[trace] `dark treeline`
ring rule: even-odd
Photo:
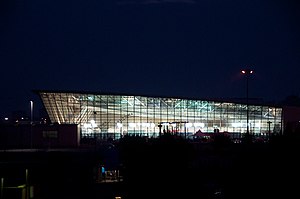
[[[299,176],[299,143],[300,137],[295,134],[279,135],[270,137],[269,143],[254,143],[246,141],[239,144],[233,143],[226,137],[216,137],[212,143],[196,143],[174,135],[167,134],[155,139],[148,139],[140,137],[130,136],[122,138],[119,143],[121,158],[124,166],[126,185],[126,192],[127,198],[153,198],[157,197],[178,198],[193,198],[197,197],[202,198],[266,198],[278,196],[289,198],[297,194],[297,179]]]
[[[119,143],[121,159],[124,165],[124,180],[126,183],[128,198],[149,198],[162,197],[172,198],[183,188],[185,173],[194,155],[192,147],[188,142],[180,137],[167,134],[157,139],[146,139],[139,137],[124,137]]]
[[[220,135],[211,142],[203,142],[188,140],[176,135],[164,134],[157,138],[148,138],[136,136],[125,136],[119,140],[100,146],[88,151],[42,151],[33,153],[21,152],[10,153],[6,152],[1,153],[0,175],[5,178],[5,182],[8,183],[9,178],[15,177],[19,179],[20,183],[24,182],[24,168],[29,169],[29,177],[30,183],[34,184],[36,189],[35,198],[45,199],[52,198],[72,198],[76,199],[83,198],[89,199],[96,198],[110,199],[120,195],[124,199],[147,198],[229,198],[271,198],[275,197],[290,198],[297,194],[300,167],[299,158],[299,147],[300,136],[295,132],[282,135],[271,136],[269,142],[250,142],[244,139],[242,143],[233,143],[228,137]],[[116,160],[112,161],[120,170],[123,177],[123,182],[114,184],[95,184],[95,170],[100,162],[107,163],[109,156],[117,156]]]

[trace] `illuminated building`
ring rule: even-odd
[[[65,124],[78,124],[80,128],[81,137],[89,137],[110,138],[117,139],[124,135],[138,135],[150,137],[156,137],[165,132],[168,132],[185,136],[190,136],[199,130],[206,133],[223,132],[227,132],[233,135],[243,135],[247,130],[247,121],[249,121],[248,128],[251,134],[259,136],[264,136],[270,133],[281,133],[282,129],[282,108],[268,105],[248,105],[249,111],[249,117],[247,120],[247,104],[243,103],[239,103],[192,99],[188,99],[169,97],[160,97],[133,95],[74,92],[37,91],[47,111],[52,123]]]

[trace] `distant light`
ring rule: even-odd
[[[253,74],[255,72],[252,70],[242,70],[241,73],[244,74]]]
[[[6,117],[3,119],[6,121],[9,119]]]

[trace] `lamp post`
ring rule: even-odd
[[[33,143],[33,131],[32,133],[33,129],[32,130],[33,122],[33,101],[30,101],[30,148],[32,148],[32,143],[33,145],[32,141]]]
[[[271,123],[273,122],[269,121],[267,122],[268,124],[268,139],[270,139],[271,135]]]
[[[30,119],[31,123],[30,121],[31,125],[33,122],[33,101],[30,101]]]
[[[249,80],[249,77],[252,73],[253,75],[253,70],[249,69],[245,69],[240,72],[244,75],[245,75],[246,79],[246,104],[247,108],[246,106],[247,116],[246,115],[247,119],[247,125],[246,123],[247,130],[246,132],[249,136],[249,82],[248,84]]]

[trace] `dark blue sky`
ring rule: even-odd
[[[102,0],[88,0],[84,1],[74,0],[0,0],[0,55],[1,75],[0,82],[1,88],[0,115],[16,110],[29,110],[29,100],[38,100],[32,90],[39,89],[126,93],[146,95],[171,96],[199,98],[242,98],[246,96],[245,78],[239,73],[241,69],[249,67],[255,71],[249,82],[249,97],[260,98],[266,101],[279,101],[290,95],[299,95],[300,49],[300,25],[299,2],[291,0]]]

